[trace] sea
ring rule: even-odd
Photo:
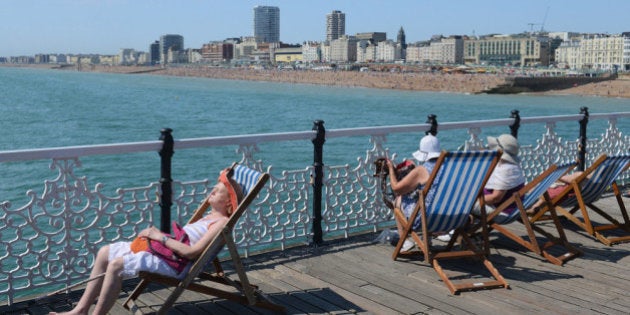
[[[0,137],[0,151],[150,141],[158,140],[162,128],[171,128],[175,139],[305,131],[312,129],[314,120],[323,120],[326,129],[420,124],[425,123],[429,114],[435,114],[439,123],[509,118],[512,110],[519,110],[521,117],[579,114],[581,106],[589,107],[589,113],[630,112],[630,99],[581,96],[508,95],[464,94],[280,83],[153,75],[80,72],[68,70],[0,67],[0,118],[2,129]],[[91,185],[100,182],[112,191],[117,187],[137,187],[159,180],[159,157],[156,152],[126,156],[84,157],[79,172],[90,172]],[[43,191],[43,180],[53,179],[56,174],[50,170],[50,161],[8,162],[0,166],[0,202],[10,201],[13,209],[24,204],[27,190]],[[182,181],[198,179],[200,175],[229,164],[237,157],[233,146],[220,152],[176,152],[173,158],[173,179]],[[274,146],[260,145],[258,157],[273,165],[272,173],[288,169],[302,169],[313,162],[311,141]],[[360,139],[327,139],[324,151],[324,163],[328,165],[353,163],[373,145],[364,137]],[[388,137],[388,149],[402,157],[416,150],[421,135],[404,134]],[[441,133],[442,148],[456,149],[468,135],[463,130],[459,133]],[[576,122],[558,125],[558,133],[568,141],[578,138]],[[524,144],[534,144],[544,130],[541,126],[535,133],[519,131],[519,140]],[[590,123],[589,132],[598,137],[607,124],[606,120]],[[627,136],[630,132],[630,120],[618,121],[618,128]],[[495,133],[509,132],[503,128]]]

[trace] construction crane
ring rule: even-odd
[[[545,25],[548,14],[550,8],[551,7],[547,6],[544,16],[543,20],[541,24],[540,32],[543,32],[544,30],[544,25]]]
[[[527,23],[530,29],[530,33],[534,33],[534,26],[540,25],[540,29],[539,32],[544,32],[544,28],[550,7],[548,6],[546,9],[542,23]]]

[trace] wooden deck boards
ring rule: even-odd
[[[569,241],[584,252],[583,256],[569,261],[563,266],[555,266],[495,232],[491,234],[492,247],[490,260],[510,284],[510,289],[498,289],[464,292],[459,295],[451,295],[434,270],[419,256],[406,257],[395,261],[391,260],[392,245],[372,243],[377,234],[353,237],[347,240],[334,241],[317,248],[305,247],[251,257],[244,260],[250,281],[258,286],[273,301],[286,307],[288,314],[489,314],[493,313],[516,314],[544,313],[549,314],[598,313],[607,314],[630,314],[630,242],[607,247],[567,222],[563,222]],[[242,305],[192,292],[186,292],[176,303],[170,314],[271,314],[266,310]],[[82,290],[67,294],[61,294],[42,301],[27,300],[8,306],[0,306],[0,314],[43,314],[51,310],[60,311],[68,310],[77,301]],[[144,312],[155,311],[171,288],[154,286],[137,301]],[[445,265],[457,269],[457,273],[476,273],[486,271],[478,264],[460,260]],[[616,214],[617,208],[614,198],[608,197],[597,202],[600,206]],[[126,282],[118,302],[122,303],[137,281],[133,279]],[[118,303],[110,313],[115,314],[126,313]],[[524,231],[519,223],[513,223],[513,228]],[[623,198],[627,208],[630,199]]]

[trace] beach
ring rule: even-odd
[[[357,87],[402,90],[445,92],[471,94],[480,93],[497,86],[505,83],[507,76],[503,74],[489,73],[472,74],[468,73],[415,72],[347,71],[288,70],[274,69],[230,68],[200,66],[155,67],[137,66],[119,66],[91,65],[81,67],[78,71],[91,72],[104,72],[133,74],[148,73],[156,75],[199,77],[234,80],[261,81]],[[630,75],[620,75],[617,79],[575,86],[567,89],[538,92],[529,94],[595,96],[621,98],[630,98]],[[77,67],[72,66],[58,69],[77,71]]]

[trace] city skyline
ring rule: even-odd
[[[512,34],[533,30],[562,31],[618,34],[630,30],[630,25],[624,25],[624,14],[630,10],[630,1],[618,0],[604,0],[596,2],[581,0],[530,0],[517,7],[516,2],[495,0],[463,1],[431,1],[411,0],[397,1],[387,5],[375,0],[311,3],[304,1],[277,0],[273,1],[192,1],[174,7],[171,2],[159,0],[151,1],[115,0],[102,1],[90,0],[53,0],[44,2],[33,0],[7,0],[0,12],[1,23],[0,32],[0,56],[36,55],[41,53],[96,54],[117,54],[122,47],[148,52],[150,44],[164,34],[178,34],[184,36],[186,48],[199,48],[205,43],[233,37],[253,36],[253,9],[256,5],[280,7],[280,41],[296,45],[305,41],[323,41],[326,37],[326,15],[337,9],[346,15],[346,35],[367,32],[386,32],[388,38],[395,39],[400,27],[404,28],[408,43],[427,40],[433,35],[461,35]]]

